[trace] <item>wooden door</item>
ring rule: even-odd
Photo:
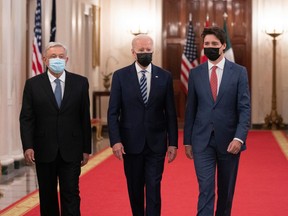
[[[189,13],[192,13],[192,20],[195,36],[195,42],[197,46],[198,57],[199,59],[202,45],[201,33],[203,30],[208,15],[210,25],[215,25],[223,27],[224,21],[223,14],[227,13],[228,17],[226,20],[230,39],[234,53],[235,62],[246,67],[248,71],[249,82],[251,83],[251,25],[252,21],[251,12],[251,0],[163,0],[163,60],[162,60],[164,68],[172,72],[174,81],[174,89],[179,126],[183,125],[186,100],[186,95],[182,90],[180,80],[181,58],[186,40],[186,32],[189,20]]]

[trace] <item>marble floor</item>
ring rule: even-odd
[[[33,166],[25,166],[14,171],[8,176],[2,176],[0,183],[0,210],[4,209],[24,197],[28,194],[38,189],[35,167]],[[93,142],[92,154],[94,154],[109,146],[109,142],[104,132],[104,139],[96,141],[96,135],[94,130],[92,136],[93,138]]]

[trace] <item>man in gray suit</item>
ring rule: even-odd
[[[186,156],[190,159],[194,159],[194,164],[199,185],[200,192],[198,202],[198,216],[214,216],[215,187],[215,178],[217,169],[217,186],[218,198],[217,203],[216,216],[230,216],[240,156],[240,152],[247,148],[245,143],[250,125],[250,97],[247,74],[246,68],[237,64],[231,62],[224,57],[224,51],[226,47],[226,36],[224,30],[218,27],[210,27],[204,29],[202,35],[204,46],[204,53],[208,57],[208,61],[191,70],[189,77],[187,105],[186,109],[184,129],[184,140]]]
[[[40,210],[42,216],[52,216],[67,215],[80,216],[79,178],[81,169],[88,161],[91,150],[91,142],[90,107],[88,90],[89,86],[87,78],[81,76],[64,70],[66,64],[68,60],[66,47],[60,43],[50,42],[44,52],[43,60],[48,68],[47,72],[36,76],[27,80],[24,88],[22,108],[20,115],[20,130],[23,149],[26,162],[31,164],[35,163],[39,187],[40,201]],[[58,180],[60,185],[61,215],[59,208],[57,186]]]

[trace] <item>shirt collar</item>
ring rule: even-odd
[[[223,58],[219,63],[215,65],[213,64],[209,61],[208,62],[208,67],[210,71],[214,65],[215,66],[216,66],[222,70],[224,70],[225,58]]]
[[[57,79],[56,77],[52,75],[50,71],[48,69],[47,75],[48,73],[48,77],[51,83],[55,81],[55,79]],[[58,79],[59,79],[63,82],[64,82],[65,84],[66,74],[65,70],[64,70],[60,77]]]
[[[137,73],[139,73],[143,70],[137,63],[136,61],[135,64],[135,65]],[[152,69],[152,65],[151,67],[152,64],[150,63],[145,70],[147,71],[145,72],[151,73]]]

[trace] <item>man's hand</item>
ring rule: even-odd
[[[90,157],[88,153],[83,153],[83,160],[81,162],[81,167],[87,164]]]
[[[34,150],[32,149],[27,149],[26,151],[25,149],[24,156],[25,160],[28,165],[34,165],[35,161],[34,154]]]
[[[227,149],[228,152],[232,154],[238,154],[241,150],[242,143],[240,141],[233,139],[235,140],[231,141]]]
[[[123,154],[126,154],[124,150],[124,148],[122,144],[123,143],[117,143],[115,144],[114,144],[112,148],[113,152],[113,153],[117,159],[118,158],[119,160],[123,160]]]
[[[177,148],[174,146],[168,146],[167,155],[168,159],[168,163],[172,162],[176,157],[177,155]]]
[[[193,155],[192,146],[190,145],[185,145],[185,153],[188,159],[193,159]]]

